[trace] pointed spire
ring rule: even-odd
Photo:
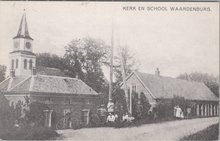
[[[29,33],[27,23],[25,10],[24,8],[24,12],[20,23],[19,29],[17,35],[12,39],[19,38],[25,38],[33,40],[30,36]]]

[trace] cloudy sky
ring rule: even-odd
[[[128,46],[135,58],[139,63],[139,70],[143,72],[154,73],[156,67],[160,68],[162,75],[174,77],[181,73],[188,72],[201,72],[218,75],[219,61],[219,3],[129,3],[112,3],[72,2],[0,2],[0,64],[8,65],[8,53],[12,50],[13,42],[12,38],[16,35],[23,12],[24,6],[26,9],[28,26],[30,35],[34,40],[34,52],[48,52],[63,55],[65,51],[64,46],[68,44],[74,38],[90,37],[94,38],[103,39],[109,46],[111,42],[111,37],[112,23],[114,24],[115,46],[115,52],[119,50],[118,46]],[[174,12],[169,10],[170,6],[185,7],[201,7],[199,8],[209,7],[211,11],[194,12],[184,11]],[[122,8],[127,6],[144,7],[166,7],[168,11],[151,11],[143,10],[127,11]],[[105,73],[109,70],[105,68]]]

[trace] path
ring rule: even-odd
[[[137,127],[119,128],[118,129],[109,127],[97,128],[87,128],[76,130],[69,129],[65,130],[59,130],[58,133],[60,133],[65,137],[62,139],[69,140],[81,140],[86,141],[84,140],[93,141],[122,141],[143,140],[161,140],[163,141],[178,140],[184,136],[195,133],[199,131],[204,129],[213,124],[218,123],[219,119],[218,117],[213,117],[211,118],[201,118],[188,120],[172,121],[165,122],[161,123],[147,124]]]

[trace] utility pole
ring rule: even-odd
[[[132,98],[133,88],[131,86],[130,91],[130,106],[129,104],[130,108],[130,111],[129,111],[132,117]]]
[[[112,30],[111,43],[111,47],[110,62],[110,73],[109,88],[109,99],[107,107],[109,113],[114,112],[114,104],[112,100],[112,89],[113,75],[113,59],[114,53],[113,55],[114,47],[114,33],[113,20],[112,23]]]
[[[124,90],[126,99],[126,104],[128,112],[130,112],[131,114],[130,108],[128,91],[127,87],[126,76],[126,68],[123,56],[123,52],[122,50],[120,57],[121,55],[121,68],[123,81],[124,87],[123,86]]]

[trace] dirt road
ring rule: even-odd
[[[149,140],[147,141],[154,140],[169,141],[174,140],[178,140],[184,136],[200,131],[213,124],[218,123],[219,119],[218,117],[214,117],[210,118],[203,118],[187,120],[173,121],[151,124],[147,124],[137,127],[126,128],[122,128],[118,129],[109,127],[101,128],[91,128],[75,130],[70,129],[66,130],[60,130],[57,132],[63,134],[65,140],[81,140],[86,141],[84,140],[93,141],[119,141],[144,140]]]

